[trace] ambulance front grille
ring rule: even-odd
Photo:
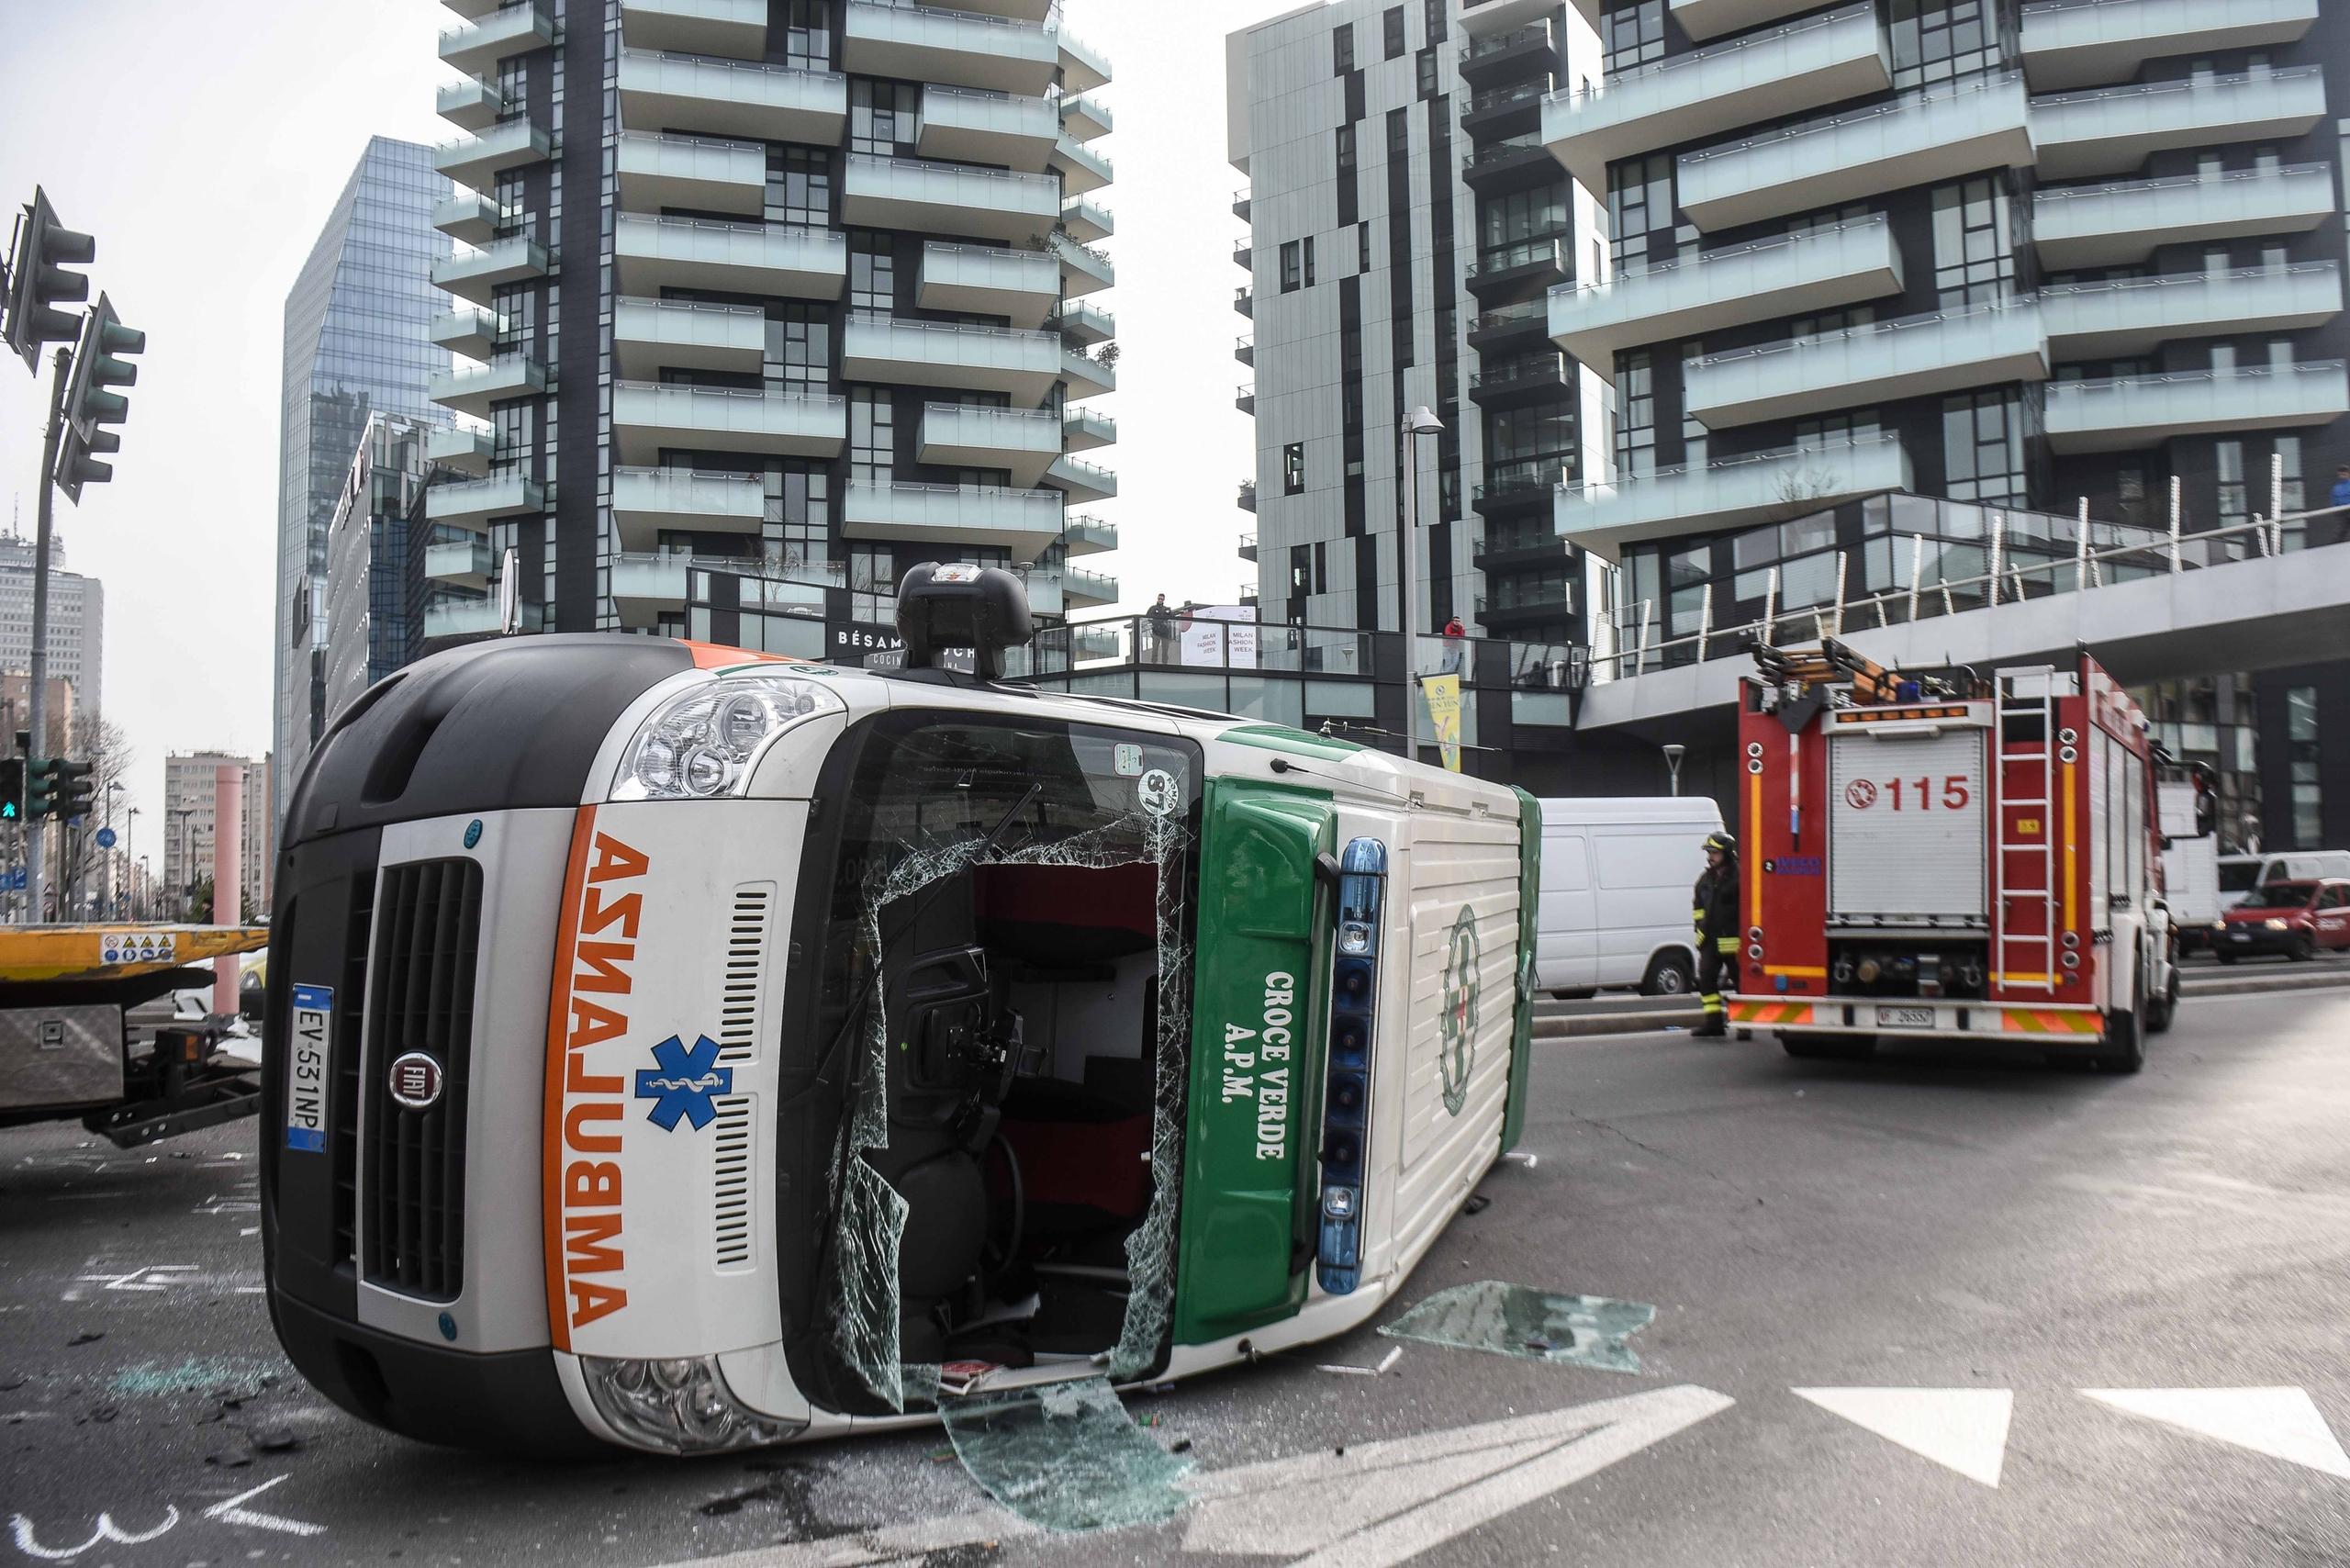
[[[736,890],[728,926],[718,1025],[719,1062],[736,1070],[738,1085],[753,1072],[760,1050],[757,1031],[762,978],[776,890],[773,883],[744,884]],[[754,1147],[751,1098],[737,1096],[718,1099],[713,1144],[713,1240],[715,1266],[724,1270],[743,1270],[754,1266],[753,1230]]]
[[[333,1194],[334,1262],[341,1266],[355,1260],[360,1091],[361,1027],[365,991],[369,928],[374,908],[375,878],[372,872],[363,872],[351,879],[340,994],[343,1004],[336,1011],[330,1048],[332,1111],[335,1120],[332,1150],[335,1186]]]
[[[407,863],[386,868],[378,879],[374,962],[366,989],[365,1122],[362,1158],[363,1270],[369,1282],[426,1298],[453,1299],[463,1290],[465,1125],[483,885],[481,867],[470,858]],[[413,1051],[430,1056],[440,1067],[442,1086],[438,1100],[422,1111],[407,1110],[391,1097],[388,1073],[395,1059]]]

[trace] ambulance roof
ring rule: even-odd
[[[1546,827],[1616,824],[1684,824],[1713,829],[1723,825],[1718,803],[1705,796],[1542,798],[1539,801]]]

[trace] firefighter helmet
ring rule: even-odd
[[[1720,850],[1727,858],[1735,859],[1737,853],[1737,842],[1734,835],[1727,832],[1717,832],[1708,835],[1703,844],[1706,851]]]

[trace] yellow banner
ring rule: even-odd
[[[1433,733],[1440,747],[1443,766],[1449,771],[1459,772],[1460,756],[1460,678],[1457,673],[1422,677],[1420,685],[1426,696]]]

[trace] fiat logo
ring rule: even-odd
[[[405,1109],[421,1113],[436,1104],[443,1092],[444,1074],[442,1066],[433,1057],[419,1051],[411,1051],[397,1058],[391,1063],[387,1078],[388,1092],[393,1099]]]

